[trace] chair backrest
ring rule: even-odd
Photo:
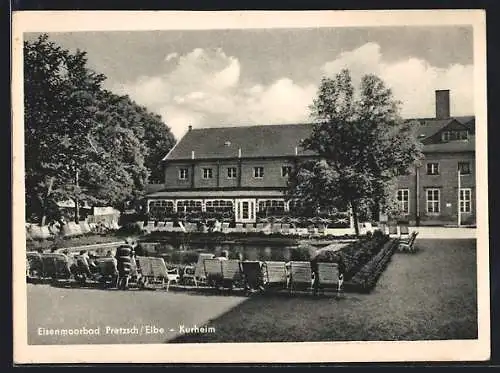
[[[224,231],[228,229],[230,225],[230,223],[228,222],[223,222],[222,225],[222,231]]]
[[[267,282],[270,283],[286,283],[286,277],[285,262],[279,261],[266,261],[265,263]]]
[[[43,271],[43,265],[42,256],[40,253],[36,252],[26,252],[26,257],[29,263],[30,269],[30,270],[34,271],[36,270],[40,275]]]
[[[204,260],[207,259],[212,259],[216,256],[214,254],[206,253],[200,253],[198,259],[195,269],[195,277],[198,278],[202,279],[206,277],[205,274],[205,269]]]
[[[292,282],[299,283],[310,283],[312,278],[311,262],[302,261],[290,261],[290,273],[292,278]]]
[[[318,263],[318,274],[320,283],[327,284],[337,284],[339,272],[337,263]]]
[[[271,232],[274,233],[279,233],[281,232],[282,224],[280,223],[275,223],[272,225]]]
[[[254,225],[250,223],[246,223],[248,224],[245,224],[245,230],[248,232],[253,232],[254,230]]]
[[[238,232],[242,232],[243,230],[243,224],[239,223],[238,222],[235,226],[235,230]]]
[[[256,231],[261,232],[259,231],[263,231],[264,227],[264,224],[262,223],[257,223],[256,226]]]
[[[152,264],[150,260],[150,257],[138,256],[136,258],[137,271],[141,274],[146,277],[150,277],[155,275],[152,268]]]
[[[167,270],[166,265],[163,258],[154,257],[150,257],[149,259],[151,264],[151,267],[153,274],[154,277],[165,278],[167,277]]]
[[[393,223],[389,223],[388,226],[388,230],[389,234],[398,234],[398,229],[397,225]]]
[[[66,255],[58,253],[43,253],[42,256],[43,268],[44,276],[49,277],[66,277],[70,275],[70,268],[69,261]]]
[[[222,275],[224,279],[234,279],[240,277],[242,271],[241,268],[240,261],[238,260],[223,260],[222,262],[221,260],[222,268]]]
[[[99,272],[104,276],[115,275],[118,271],[117,272],[117,267],[113,259],[114,258],[100,258],[96,260],[96,263],[99,269]]]
[[[400,234],[403,235],[409,235],[409,226],[408,224],[400,223],[399,226],[400,230]]]
[[[364,224],[367,231],[372,231],[373,228],[371,222],[365,222]]]
[[[174,223],[171,221],[169,221],[165,223],[165,230],[169,231],[173,230],[174,226]]]
[[[163,221],[159,221],[157,224],[157,228],[162,229],[165,227],[165,222]]]
[[[216,259],[205,259],[204,262],[205,274],[206,276],[213,275],[221,275],[222,277],[222,265],[220,260]]]
[[[284,224],[282,224],[282,229],[281,227],[282,233],[289,233],[290,229],[290,224],[286,223]]]

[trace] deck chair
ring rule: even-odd
[[[44,277],[47,278],[51,278],[55,280],[66,279],[64,280],[69,280],[72,276],[69,259],[66,255],[58,253],[43,253],[42,257]]]
[[[286,288],[287,280],[287,276],[285,266],[285,262],[281,261],[267,261],[263,263],[264,281],[264,286],[267,288],[277,287],[278,288]]]
[[[100,276],[99,280],[102,284],[106,284],[110,283],[115,284],[117,279],[118,274],[118,270],[115,261],[111,258],[106,257],[102,258],[98,258],[95,262],[98,267],[99,274]]]
[[[280,223],[274,223],[271,228],[271,233],[273,234],[277,234],[281,233],[282,224]]]
[[[287,235],[290,234],[290,224],[286,223],[282,224],[281,232],[283,235]]]
[[[222,261],[214,258],[215,259],[204,259],[204,267],[206,279],[208,285],[214,287],[219,287],[222,283],[223,280]]]
[[[410,236],[409,225],[406,223],[400,223],[399,226],[399,239],[402,240],[408,240]]]
[[[243,225],[244,224],[238,223],[235,225],[235,229],[234,231],[238,233],[242,233],[244,232]]]
[[[228,233],[230,223],[228,222],[223,222],[222,225],[221,231],[224,233]]]
[[[163,221],[159,221],[157,224],[156,230],[159,231],[165,231],[165,222]]]
[[[304,261],[290,261],[289,266],[288,288],[291,294],[292,292],[298,289],[303,289],[312,290],[313,282],[313,276],[311,268],[311,263]]]
[[[365,222],[364,225],[365,231],[366,233],[368,232],[372,232],[373,234],[373,227],[371,223],[372,222]]]
[[[151,232],[155,230],[155,222],[150,220],[150,222],[149,220],[144,228],[148,233]]]
[[[245,288],[248,290],[254,290],[258,289],[263,290],[264,288],[264,279],[263,264],[259,261],[243,261],[240,262],[243,275]]]
[[[314,234],[317,236],[325,236],[326,234],[326,225],[322,225],[324,224],[320,225],[317,229],[317,232]]]
[[[168,232],[172,232],[174,229],[174,223],[171,221],[167,221],[169,222],[165,222],[164,231]]]
[[[418,231],[413,231],[407,238],[401,239],[399,241],[398,250],[402,252],[407,252],[414,253],[416,250],[415,242],[417,235],[418,237]]]
[[[264,228],[264,224],[262,223],[257,223],[256,226],[256,232],[263,232]]]
[[[187,283],[192,282],[194,283],[197,288],[199,283],[203,283],[206,282],[206,277],[205,273],[204,260],[207,259],[213,259],[216,255],[209,253],[200,253],[198,257],[198,262],[194,265],[186,266],[182,278],[183,282]]]
[[[399,237],[398,231],[398,227],[397,224],[393,223],[389,223],[388,226],[388,232],[389,236],[394,238],[395,237]]]
[[[248,223],[246,224],[245,225],[245,230],[247,233],[251,233],[256,231],[255,226],[254,228],[254,224]]]
[[[31,278],[42,278],[43,274],[43,265],[42,256],[40,253],[36,252],[27,252],[26,255],[26,259],[28,260],[29,266],[28,277]]]
[[[236,285],[241,284],[243,279],[243,275],[241,267],[239,260],[231,260],[221,260],[222,276],[222,286],[227,287],[231,289]]]
[[[318,263],[318,287],[323,293],[325,289],[336,289],[338,293],[340,290],[339,275],[337,263]]]

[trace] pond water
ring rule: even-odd
[[[257,260],[264,261],[308,260],[311,245],[302,245],[296,244],[292,245],[275,243],[271,244],[239,243],[232,242],[222,243],[185,243],[181,245],[176,245],[164,243],[150,243],[143,246],[146,251],[151,255],[160,255],[170,259],[171,262],[186,261],[179,258],[183,257],[187,259],[196,255],[195,252],[212,253],[218,256],[224,251],[228,251],[230,259],[237,259],[253,261]],[[336,249],[345,246],[349,242],[339,242],[334,244]],[[316,246],[318,249],[325,245]]]

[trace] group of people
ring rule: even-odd
[[[128,285],[133,271],[137,268],[135,248],[138,245],[133,241],[127,239],[125,244],[119,246],[116,250],[114,256],[111,250],[107,250],[106,257],[112,258],[117,274],[117,287],[120,289],[128,289]],[[97,265],[94,258],[91,258],[87,250],[82,250],[75,258],[75,262],[72,266],[77,278],[84,282],[85,282],[87,278],[92,278],[97,269]]]

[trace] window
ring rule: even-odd
[[[460,189],[460,212],[463,213],[470,213],[471,211],[471,190],[470,188],[466,188],[464,189]]]
[[[254,167],[254,178],[263,178],[264,174],[264,168],[262,167]]]
[[[177,211],[182,212],[201,212],[202,210],[202,202],[198,200],[181,200],[177,201]]]
[[[409,214],[409,189],[399,189],[397,192],[397,196],[398,206],[401,213],[405,214]]]
[[[468,162],[459,162],[458,165],[458,169],[462,175],[470,174],[470,163]]]
[[[206,212],[232,212],[233,210],[233,202],[229,200],[210,200],[205,202],[205,206]]]
[[[467,140],[468,138],[468,131],[464,130],[466,131],[460,131],[459,134],[459,139],[462,140]]]
[[[149,201],[149,213],[151,218],[160,220],[164,219],[174,212],[174,202],[170,200],[157,200],[153,201]]]
[[[227,178],[229,179],[233,179],[237,177],[237,168],[235,167],[231,167],[227,168]]]
[[[442,140],[443,142],[447,142],[450,141],[450,133],[449,131],[446,131],[442,132]]]
[[[203,173],[203,179],[212,179],[213,175],[212,168],[204,168],[202,169]]]
[[[427,163],[427,174],[430,175],[438,175],[439,173],[439,164],[437,163]]]
[[[186,168],[180,168],[179,171],[179,179],[182,180],[187,180],[188,178],[188,169]]]
[[[427,189],[426,192],[426,207],[427,213],[432,214],[438,214],[440,211],[440,190],[438,189]]]
[[[281,170],[282,177],[287,177],[291,174],[292,168],[291,166],[282,166],[282,172]]]
[[[265,212],[268,214],[272,214],[281,213],[285,211],[285,201],[283,200],[260,200],[258,203],[258,208],[260,212]]]

